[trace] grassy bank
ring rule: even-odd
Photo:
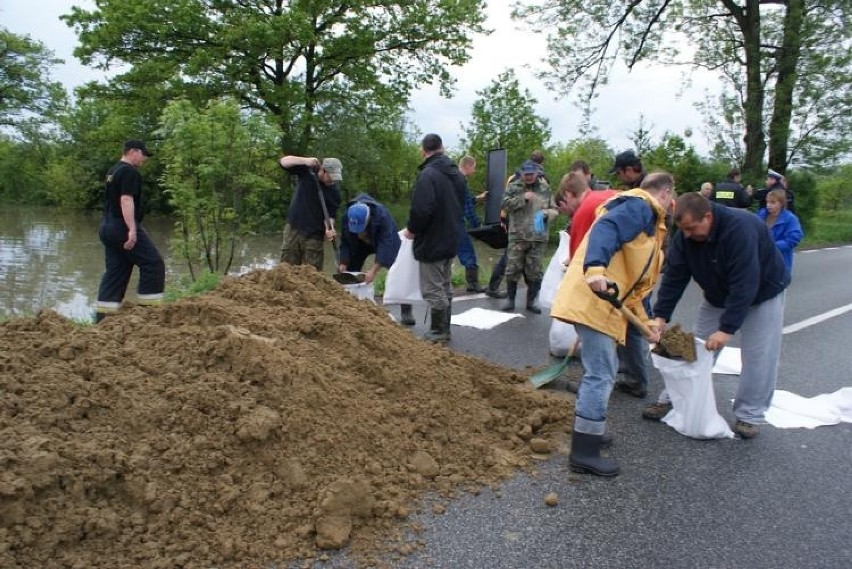
[[[852,208],[838,211],[819,211],[812,221],[812,225],[800,247],[805,248],[814,248],[826,246],[852,243]]]

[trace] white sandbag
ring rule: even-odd
[[[573,325],[554,318],[552,321],[549,334],[549,345],[551,355],[555,357],[565,357],[568,353],[570,349],[575,343],[577,339],[577,334]]]
[[[549,309],[552,305],[558,288],[568,267],[564,264],[568,258],[570,238],[567,231],[559,231],[559,237],[560,241],[558,247],[551,260],[544,274],[538,300],[540,305]]]
[[[399,234],[401,241],[399,252],[395,261],[388,271],[386,279],[383,300],[383,305],[396,304],[425,304],[420,289],[420,271],[419,262],[415,260],[413,253],[413,241],[405,236],[405,230],[401,230]]]
[[[358,283],[343,285],[343,288],[347,290],[351,295],[360,300],[367,300],[375,304],[374,282],[365,283]]]
[[[725,420],[718,414],[712,381],[713,353],[705,349],[703,340],[695,339],[697,358],[695,362],[690,362],[665,358],[652,353],[653,364],[661,372],[673,409],[661,420],[683,435],[696,439],[733,438],[733,433]]]

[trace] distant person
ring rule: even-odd
[[[731,429],[742,438],[749,439],[758,435],[775,390],[781,345],[785,291],[790,282],[790,274],[763,220],[749,212],[712,203],[693,192],[677,198],[674,217],[678,229],[667,252],[667,266],[652,311],[661,334],[692,279],[704,292],[693,330],[696,337],[706,340],[705,346],[708,351],[722,350],[737,332],[741,333],[742,370],[733,409],[736,420]],[[660,421],[672,408],[665,389],[655,403],[645,408],[643,418]]]
[[[289,206],[283,238],[280,261],[293,265],[305,264],[312,265],[319,271],[323,271],[325,241],[335,239],[337,234],[333,224],[342,198],[338,185],[342,180],[342,163],[336,158],[326,158],[321,162],[317,157],[283,156],[278,163],[288,173],[297,176],[296,189]],[[320,198],[321,194],[330,218],[327,225]]]
[[[781,253],[788,271],[792,272],[793,258],[793,252],[803,238],[804,234],[798,217],[786,208],[787,195],[785,190],[777,189],[768,193],[766,197],[766,207],[758,211],[757,215],[764,220],[771,233],[777,248]]]
[[[703,198],[709,199],[713,191],[713,184],[709,182],[704,182],[700,187],[699,193]]]
[[[574,324],[581,344],[581,360],[584,372],[576,403],[569,464],[573,470],[603,476],[614,476],[620,471],[617,461],[599,456],[601,447],[606,443],[608,402],[618,369],[616,345],[628,343],[628,322],[622,312],[597,294],[618,292],[618,299],[641,320],[649,320],[643,303],[657,281],[662,263],[661,245],[667,230],[665,222],[666,211],[674,198],[674,179],[664,171],[646,175],[640,188],[623,192],[600,207],[598,217],[578,247],[555,298],[551,313],[554,318]],[[660,336],[652,331],[650,341],[658,341]]]
[[[615,174],[621,184],[620,189],[627,190],[640,187],[646,173],[643,167],[641,160],[633,150],[626,150],[616,155],[613,166],[610,170],[610,174]]]
[[[581,175],[586,179],[586,183],[589,188],[594,191],[610,189],[608,183],[602,184],[595,179],[590,166],[585,160],[577,159],[572,162],[569,168],[569,172],[576,172]]]
[[[362,193],[349,202],[341,220],[342,232],[341,239],[339,272],[361,272],[368,256],[374,255],[372,266],[365,274],[365,283],[373,283],[380,269],[391,267],[395,261],[401,244],[398,227],[388,209],[368,194]],[[407,326],[415,325],[411,304],[400,304],[401,317],[400,322]]]
[[[542,262],[549,237],[548,223],[559,214],[549,187],[540,176],[540,166],[530,159],[521,166],[521,178],[510,183],[503,196],[502,207],[506,210],[508,218],[508,237],[506,278],[507,282],[507,302],[501,310],[509,312],[514,310],[519,278],[523,275],[527,284],[526,310],[538,315],[542,311],[536,303],[543,276]]]
[[[526,162],[532,162],[538,166],[538,178],[545,183],[549,189],[550,185],[550,181],[544,170],[544,166],[545,156],[541,150],[533,150]],[[513,182],[521,179],[523,174],[522,169],[523,165],[522,163],[507,180],[507,185]]]
[[[451,280],[451,264],[458,251],[458,224],[462,214],[462,203],[466,187],[465,179],[455,163],[445,155],[441,137],[436,134],[427,134],[421,141],[421,151],[424,159],[413,188],[406,230],[406,237],[414,240],[413,247],[414,259],[420,262],[420,282],[421,294],[430,307],[431,329],[423,338],[433,342],[445,342],[451,339],[450,326],[452,295]]]
[[[733,168],[728,172],[727,179],[723,182],[717,183],[713,189],[709,198],[712,201],[729,207],[742,208],[748,208],[751,204],[752,198],[740,182],[741,176],[739,169]]]
[[[752,197],[757,206],[758,211],[766,207],[766,197],[770,191],[782,189],[787,193],[787,209],[791,212],[795,213],[793,192],[788,187],[785,177],[781,174],[774,170],[769,169],[767,175],[764,187],[753,192]]]
[[[504,277],[508,259],[507,249],[504,249],[500,257],[493,267],[485,293],[488,297],[496,299],[506,299],[509,293],[499,290]],[[501,209],[500,214],[500,228],[503,232],[508,233],[508,218],[505,211]]]
[[[458,168],[465,179],[465,189],[463,207],[463,213],[459,227],[459,249],[457,254],[459,261],[465,269],[465,276],[467,284],[466,292],[482,293],[487,290],[479,284],[479,268],[475,249],[470,236],[467,232],[466,223],[472,228],[480,228],[481,222],[476,213],[474,198],[470,191],[467,180],[475,173],[476,161],[472,156],[466,155],[459,160]]]
[[[99,231],[99,237],[105,248],[105,270],[100,283],[97,299],[95,321],[100,322],[105,316],[118,310],[125,295],[134,266],[138,266],[140,275],[138,289],[139,303],[146,305],[154,305],[162,303],[165,281],[165,267],[163,259],[141,224],[143,213],[141,202],[142,192],[142,179],[138,169],[152,155],[142,140],[129,140],[124,143],[121,159],[108,170],[105,182],[104,209]]]

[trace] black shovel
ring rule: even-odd
[[[359,284],[365,282],[365,276],[361,273],[338,272],[332,274],[332,278],[342,285]],[[325,225],[327,229],[332,229],[333,226],[329,214],[323,193],[316,178],[314,180],[323,212]],[[340,255],[338,246],[335,238],[332,238],[332,245],[335,256],[335,266],[337,269],[340,265]]]

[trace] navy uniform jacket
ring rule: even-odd
[[[763,220],[748,211],[712,204],[713,221],[708,241],[699,242],[688,239],[678,229],[667,252],[667,267],[662,279],[653,312],[654,316],[663,318],[668,321],[691,278],[702,288],[705,300],[715,307],[725,309],[720,319],[719,330],[732,335],[741,327],[750,307],[779,295],[790,284],[790,274]]]

